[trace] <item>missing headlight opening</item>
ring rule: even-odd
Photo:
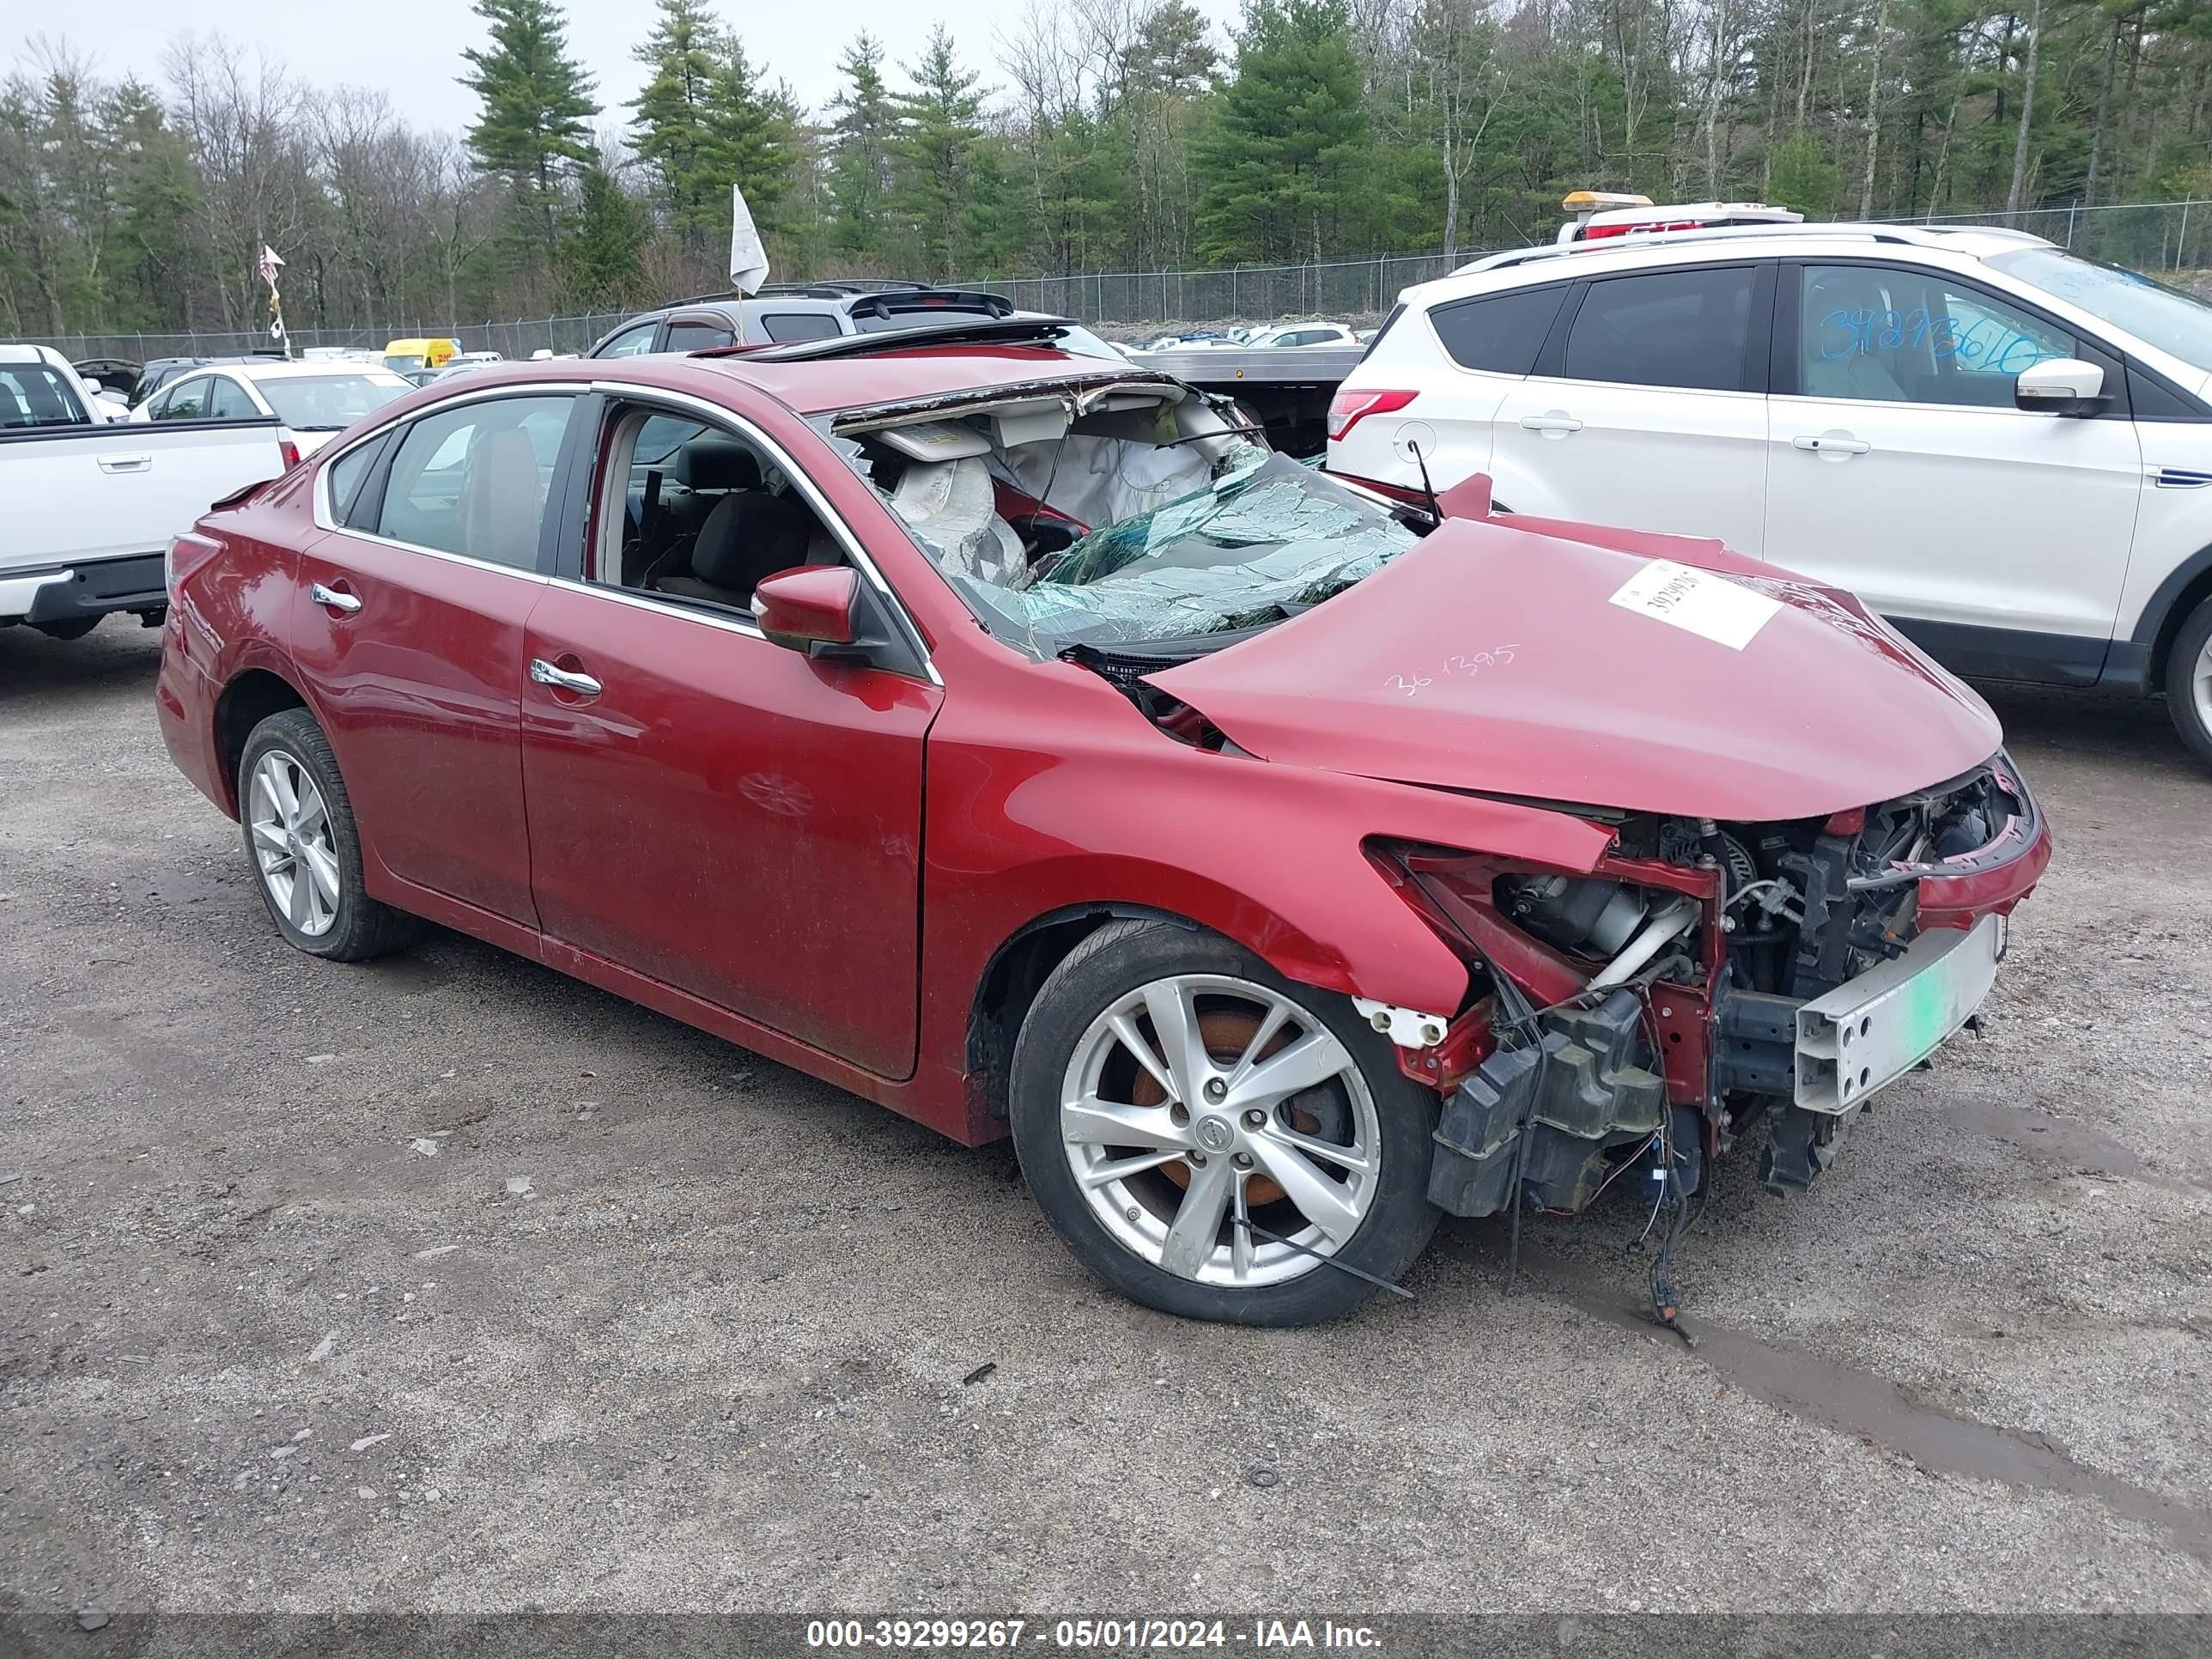
[[[1686,1201],[1702,1188],[1706,1164],[1763,1122],[1762,1184],[1777,1193],[1804,1188],[1832,1160],[1844,1123],[1882,1086],[1914,1068],[1967,1019],[1985,993],[2002,939],[2002,915],[1972,915],[1981,889],[2035,839],[2035,811],[2002,753],[1965,776],[1907,796],[1820,818],[1746,823],[1613,813],[1613,848],[1590,875],[1528,869],[1495,858],[1399,845],[1387,851],[1404,894],[1474,967],[1474,986],[1428,1076],[1443,1092],[1429,1196],[1449,1212],[1478,1217],[1522,1207],[1574,1214],[1617,1182],[1632,1178],[1653,1211]],[[1655,1222],[1670,1242],[1680,1218]]]

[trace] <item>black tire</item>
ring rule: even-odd
[[[2189,615],[2174,640],[2166,664],[2166,684],[2170,717],[2183,741],[2200,763],[2212,767],[2212,716],[2197,694],[2196,684],[2197,666],[2212,640],[2212,598],[2207,598]]]
[[[358,832],[343,781],[325,734],[306,708],[289,708],[267,717],[252,728],[241,753],[236,780],[240,826],[255,884],[279,932],[297,949],[312,955],[346,963],[366,961],[414,943],[424,932],[424,922],[369,897],[364,890]],[[305,933],[283,912],[262,873],[252,825],[251,781],[256,764],[272,752],[282,753],[312,777],[323,799],[329,823],[331,848],[339,870],[341,891],[329,927],[319,935]]]
[[[1380,1170],[1368,1213],[1333,1260],[1394,1283],[1419,1256],[1441,1218],[1426,1197],[1437,1098],[1399,1072],[1391,1044],[1359,1018],[1346,999],[1291,983],[1253,954],[1219,935],[1164,920],[1129,920],[1109,923],[1085,938],[1048,977],[1026,1018],[1014,1048],[1010,1075],[1011,1127],[1024,1176],[1045,1215],[1085,1266],[1133,1301],[1180,1316],[1259,1326],[1301,1326],[1344,1316],[1376,1293],[1374,1284],[1325,1263],[1285,1282],[1248,1287],[1212,1285],[1177,1275],[1142,1257],[1113,1237],[1090,1210],[1070,1167],[1060,1127],[1061,1084],[1084,1034],[1102,1012],[1139,987],[1175,974],[1219,974],[1248,981],[1289,1000],[1344,1043],[1358,1068],[1376,1109]]]

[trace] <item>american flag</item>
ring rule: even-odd
[[[277,272],[286,263],[270,247],[264,244],[257,267],[258,276],[274,289],[277,282]]]

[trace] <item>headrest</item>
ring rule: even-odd
[[[806,507],[788,499],[755,489],[726,495],[709,514],[696,537],[691,557],[692,574],[712,586],[748,592],[758,578],[805,563],[807,542],[815,520]]]
[[[749,447],[732,440],[703,436],[687,443],[678,453],[674,472],[675,480],[690,489],[706,491],[760,489],[762,479],[758,463]]]

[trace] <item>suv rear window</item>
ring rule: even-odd
[[[1470,369],[1516,375],[1528,374],[1555,319],[1567,289],[1562,284],[1455,302],[1434,309],[1430,315],[1440,341],[1455,362]]]
[[[1652,271],[1592,283],[1573,320],[1565,345],[1562,374],[1574,379],[1690,389],[1741,390],[1743,386],[1754,273],[1748,266]]]

